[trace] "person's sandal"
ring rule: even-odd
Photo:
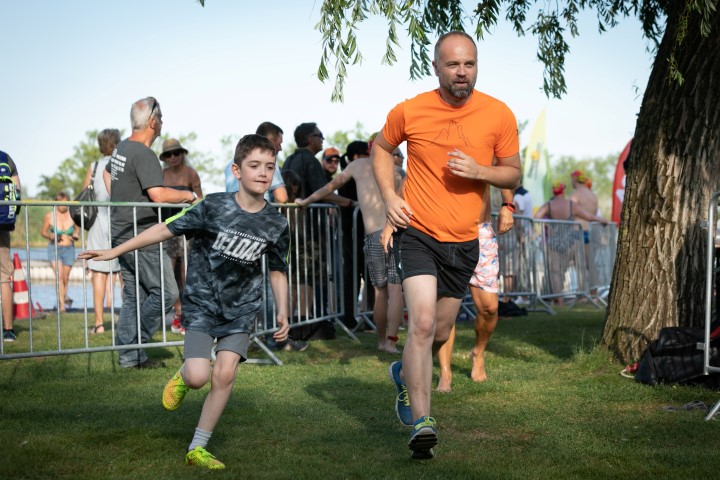
[[[105,333],[105,329],[104,325],[98,325],[89,330],[91,335],[97,334],[100,334]]]

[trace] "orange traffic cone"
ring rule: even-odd
[[[13,313],[15,319],[28,319],[30,316],[31,309],[33,317],[37,317],[37,314],[34,308],[29,302],[29,297],[28,288],[21,262],[17,253],[14,253],[13,263],[14,267],[13,280],[13,304],[14,308]]]

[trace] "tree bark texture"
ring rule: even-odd
[[[625,196],[618,239],[618,248],[602,342],[624,363],[637,361],[649,342],[656,339],[661,328],[672,326],[698,326],[704,323],[705,247],[705,231],[699,223],[707,218],[709,197],[720,188],[720,14],[716,11],[712,18],[712,31],[708,37],[701,37],[699,16],[696,12],[687,17],[687,34],[682,43],[674,46],[686,3],[677,1],[668,13],[666,30],[657,54],[641,107],[631,151],[628,159]],[[678,68],[685,78],[681,85],[669,79],[669,60],[673,47]]]

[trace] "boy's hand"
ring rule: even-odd
[[[112,253],[114,251],[110,250],[84,251],[78,255],[78,259],[82,260],[86,260],[105,261],[113,260],[117,256]]]
[[[283,342],[287,340],[289,331],[289,327],[288,320],[286,315],[278,314],[276,318],[277,324],[279,328],[273,335],[273,339],[277,342]]]

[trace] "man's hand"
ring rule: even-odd
[[[299,198],[295,199],[294,203],[303,208],[307,206],[308,205],[308,201],[305,199],[304,199]]]
[[[412,212],[409,206],[404,199],[394,194],[393,196],[386,204],[386,214],[387,222],[394,228],[407,228],[410,223],[410,217],[412,216]]]
[[[273,335],[273,339],[277,342],[283,342],[287,340],[289,331],[289,327],[288,320],[286,315],[278,314],[276,318],[277,324],[279,328]]]
[[[450,159],[447,164],[451,172],[455,175],[466,178],[475,179],[482,179],[482,170],[488,167],[480,165],[471,157],[458,149],[456,149],[448,153]]]
[[[107,250],[85,251],[81,252],[78,256],[78,259],[85,260],[105,261],[109,261],[118,257],[114,254],[112,249],[105,249]]]
[[[388,222],[381,233],[380,242],[384,252],[387,254],[388,252],[388,247],[393,248],[393,242],[392,235],[397,229],[395,228]]]
[[[498,214],[498,234],[504,234],[511,230],[514,224],[514,219],[513,214],[508,207],[502,207]]]

